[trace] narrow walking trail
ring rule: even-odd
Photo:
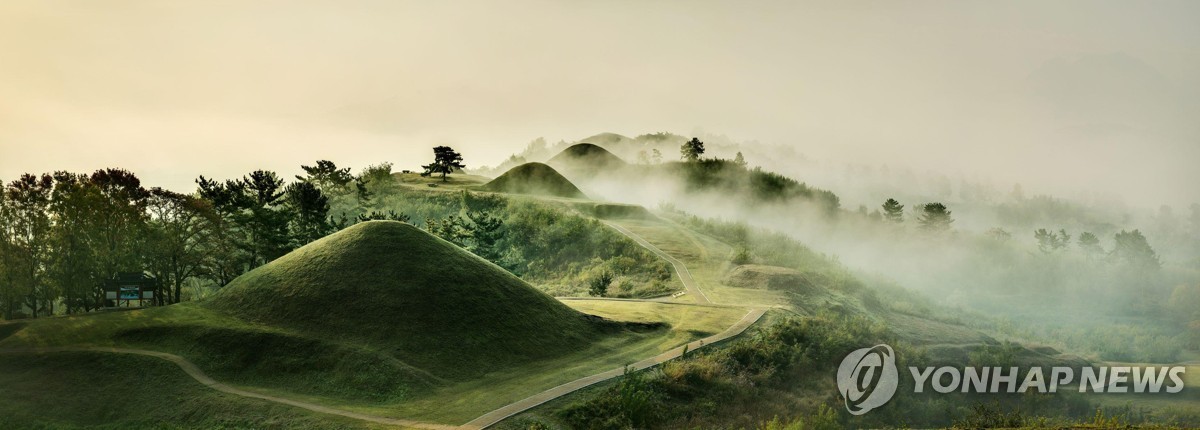
[[[301,408],[316,412],[335,415],[388,425],[435,430],[446,430],[458,428],[454,426],[375,416],[347,411],[311,403],[243,390],[218,382],[207,375],[193,363],[182,357],[173,354],[155,351],[125,348],[76,346],[70,347],[25,348],[0,350],[0,354],[36,354],[62,352],[96,352],[139,355],[153,357],[174,363],[199,383],[215,390],[237,396],[259,399]]]
[[[486,428],[512,416],[557,398],[603,381],[622,376],[626,368],[621,367],[566,383],[490,412],[465,424],[460,428],[471,430]],[[705,346],[714,344],[738,335],[759,320],[767,309],[752,309],[739,321],[721,333],[688,344],[629,365],[631,370],[642,370],[682,356],[685,346],[689,352]]]
[[[346,417],[381,424],[431,430],[466,429],[473,430],[487,428],[507,418],[586,387],[624,375],[625,367],[612,369],[563,384],[489,412],[461,426],[456,426],[377,416],[343,410],[307,402],[243,390],[217,381],[208,376],[192,362],[178,355],[157,351],[111,347],[85,346],[0,349],[0,354],[36,354],[62,352],[96,352],[139,355],[153,357],[174,363],[196,381],[212,389],[232,395],[269,401],[301,408],[316,412]],[[749,310],[740,320],[722,332],[684,345],[629,365],[630,370],[642,370],[682,356],[685,349],[691,351],[729,339],[742,333],[760,319],[767,312],[762,307]],[[713,304],[698,286],[683,263],[650,243],[640,236],[614,223],[603,221],[607,225],[633,240],[670,263],[686,289],[701,304]]]
[[[704,292],[699,287],[694,280],[690,272],[682,262],[650,243],[642,237],[617,224],[607,221],[601,221],[607,225],[633,240],[640,245],[654,253],[670,263],[671,263],[688,293],[696,297],[697,302],[703,304],[710,304],[712,303]]]

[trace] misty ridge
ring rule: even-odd
[[[743,246],[730,257],[734,264],[757,263],[778,264],[804,270],[802,262],[779,262],[770,255],[769,246],[779,233],[857,273],[864,282],[885,290],[908,289],[921,292],[935,304],[988,316],[968,324],[986,324],[1018,338],[1052,339],[1110,360],[1137,357],[1165,362],[1178,360],[1181,348],[1195,348],[1200,324],[1200,204],[1183,202],[1150,211],[1125,205],[1115,198],[1073,199],[1024,191],[1038,184],[999,184],[980,178],[954,177],[936,172],[919,173],[901,167],[818,163],[788,147],[736,142],[720,134],[700,136],[706,151],[690,163],[681,152],[691,137],[660,132],[628,137],[607,132],[573,142],[550,144],[539,138],[495,168],[481,168],[473,172],[490,175],[527,162],[547,162],[593,198],[652,207],[677,221],[718,236],[720,230]],[[554,155],[574,151],[574,162]],[[845,185],[826,189],[813,183]],[[924,205],[943,206],[930,213]]]

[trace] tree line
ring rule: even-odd
[[[260,169],[234,179],[218,180],[199,176],[195,193],[185,194],[156,187],[146,188],[133,172],[115,167],[86,174],[63,171],[40,174],[27,173],[4,185],[0,197],[0,311],[5,319],[53,315],[58,305],[67,314],[94,311],[105,306],[103,283],[123,272],[148,273],[159,281],[160,289],[154,301],[161,305],[183,301],[183,287],[192,280],[223,286],[245,272],[353,223],[376,219],[408,220],[406,216],[392,212],[370,212],[350,218],[343,214],[335,218],[330,215],[330,198],[350,195],[362,207],[370,206],[372,184],[394,184],[390,162],[367,167],[357,175],[323,159],[310,166],[300,166],[305,173],[289,183],[275,172]],[[447,174],[462,168],[462,156],[449,147],[437,147],[424,175]]]
[[[1081,232],[1076,239],[1076,245],[1088,260],[1096,260],[1106,257],[1112,260],[1142,269],[1158,270],[1161,266],[1160,258],[1141,231],[1136,229],[1130,231],[1122,230],[1114,234],[1112,248],[1106,251],[1101,244],[1099,237],[1090,232]],[[917,221],[919,229],[929,232],[947,232],[953,222],[952,213],[944,204],[935,202],[918,205]],[[1033,237],[1041,254],[1054,254],[1067,250],[1072,243],[1072,236],[1064,229],[1053,231],[1043,228],[1033,230]],[[874,219],[900,225],[905,221],[904,205],[892,198],[888,198],[881,206],[882,211],[877,210],[869,216]],[[1012,233],[997,227],[988,230],[985,234],[995,240],[1006,241],[1012,238]],[[860,213],[864,213],[866,208],[860,208]]]
[[[358,220],[332,219],[329,215],[329,194],[350,192],[362,199],[370,199],[364,186],[371,176],[355,176],[325,160],[303,168],[307,174],[288,184],[277,173],[258,169],[239,178],[220,181],[200,176],[196,193],[184,194],[156,187],[146,188],[133,172],[112,167],[85,174],[62,171],[44,174],[25,174],[4,185],[0,198],[0,311],[6,319],[52,315],[58,309],[68,314],[98,310],[104,306],[102,283],[122,272],[145,272],[160,282],[157,304],[177,303],[183,299],[183,287],[190,279],[222,286],[243,273]]]

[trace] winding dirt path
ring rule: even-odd
[[[72,346],[59,347],[0,349],[0,354],[35,354],[61,352],[99,352],[148,356],[172,362],[198,382],[212,389],[232,395],[269,401],[301,408],[316,412],[341,416],[381,424],[431,430],[466,429],[472,430],[487,428],[507,418],[575,391],[623,375],[626,367],[613,369],[566,383],[489,412],[461,426],[455,426],[376,416],[343,410],[312,403],[238,389],[212,379],[193,363],[183,357],[169,353],[147,350],[110,347]],[[682,356],[685,349],[691,351],[729,339],[742,333],[764,315],[767,309],[753,308],[742,319],[722,332],[684,345],[629,365],[630,370],[642,370]],[[614,223],[604,221],[605,224],[623,234],[670,263],[688,292],[701,304],[709,305],[713,304],[695,282],[687,268],[683,263],[650,243],[640,236]]]
[[[168,353],[147,350],[111,347],[91,347],[79,346],[71,347],[21,348],[0,350],[0,354],[35,354],[61,352],[97,352],[140,355],[157,358],[174,363],[188,375],[203,385],[218,391],[237,396],[259,399],[301,408],[316,412],[335,415],[382,424],[432,430],[448,430],[457,428],[456,426],[428,423],[408,420],[382,417],[347,411],[311,403],[243,390],[218,382],[207,375],[193,363],[183,357]]]

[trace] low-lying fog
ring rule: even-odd
[[[431,161],[430,146],[451,145],[465,156],[468,167],[497,166],[535,137],[570,142],[601,131],[634,135],[663,131],[705,139],[711,156],[731,158],[740,150],[749,163],[837,193],[846,211],[865,206],[868,215],[831,221],[796,205],[750,210],[713,195],[681,194],[679,183],[580,183],[595,196],[655,206],[666,201],[692,213],[737,219],[787,232],[857,270],[879,273],[952,304],[1005,305],[1005,295],[1048,305],[1087,301],[1136,315],[1139,296],[1160,304],[1199,283],[1200,243],[1200,156],[1200,3],[1188,1],[844,2],[778,2],[743,4],[685,1],[643,2],[338,2],[114,2],[17,0],[0,3],[0,175],[8,181],[22,173],[124,167],[137,173],[146,184],[192,192],[196,176],[236,177],[256,168],[276,170],[286,177],[319,158],[358,168],[387,160],[408,170]],[[1164,263],[1157,274],[1127,273],[1074,251],[1051,257],[1032,242],[1035,228],[1095,233],[1109,251],[1119,230],[1141,229]],[[932,239],[917,232],[912,221],[917,204],[946,202],[955,218],[953,239]],[[906,204],[908,222],[901,228],[881,227],[867,218],[889,196]],[[990,242],[994,226],[1011,234],[1011,240]],[[676,160],[679,152],[664,148],[663,160]],[[636,154],[613,149],[632,163]]]
[[[432,144],[450,144],[466,155],[468,166],[495,165],[534,136],[571,141],[601,131],[635,134],[664,130],[682,134],[725,133],[737,141],[784,146],[808,158],[756,156],[746,149],[751,162],[839,192],[851,207],[878,196],[856,196],[857,178],[815,175],[811,164],[872,166],[995,182],[1002,193],[1019,181],[1029,194],[1092,195],[1153,209],[1165,203],[1180,209],[1199,200],[1200,118],[1200,27],[1194,25],[1200,4],[1185,1],[1127,2],[1094,1],[974,3],[918,2],[769,2],[748,6],[710,2],[393,2],[40,2],[17,0],[0,6],[0,177],[60,169],[83,171],[116,165],[137,171],[147,182],[187,191],[198,174],[229,178],[259,167],[293,173],[298,165],[321,158],[356,167],[387,160],[407,169],[427,161]]]

